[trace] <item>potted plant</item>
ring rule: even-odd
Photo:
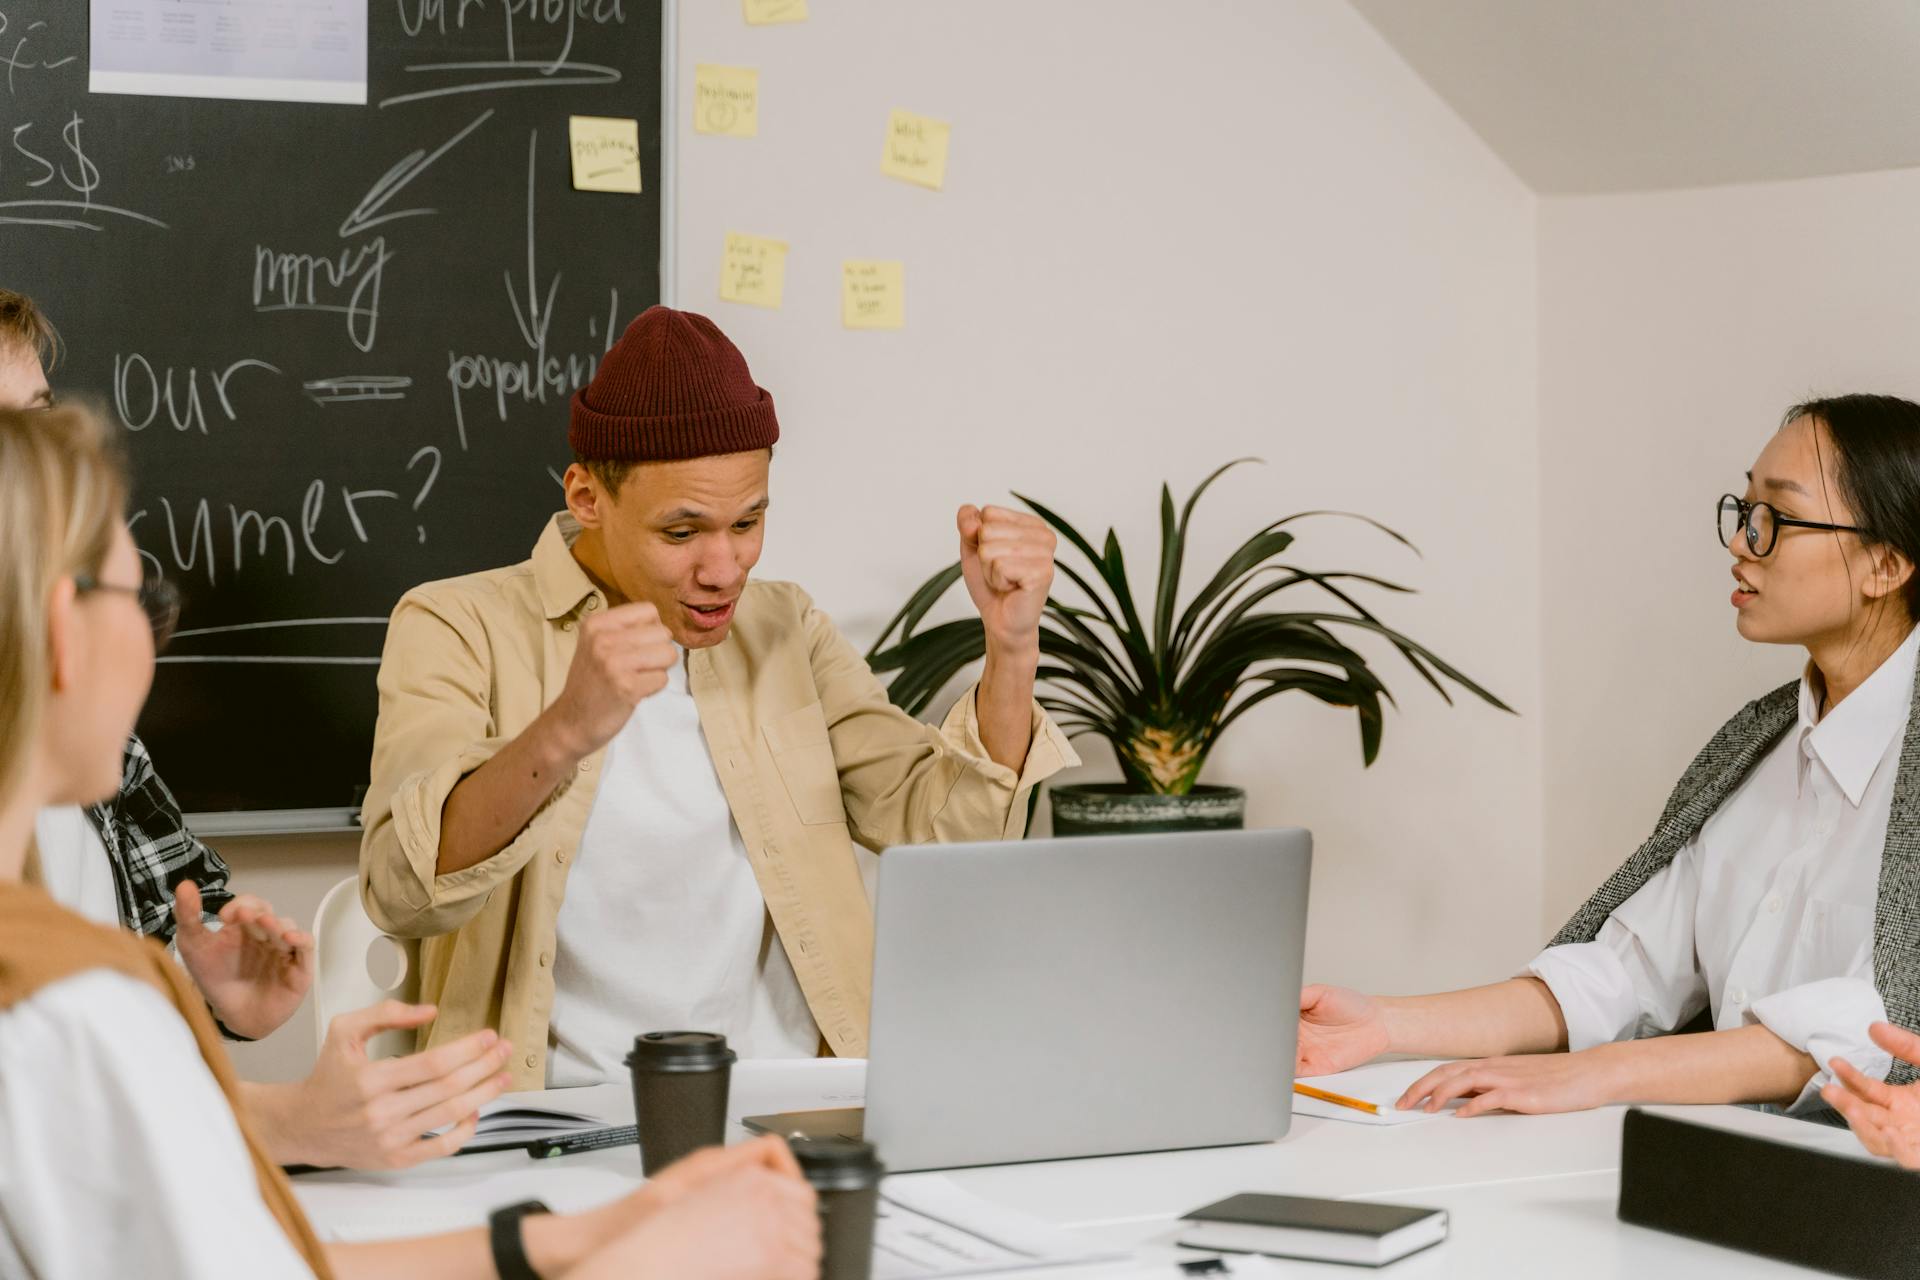
[[[1177,514],[1169,488],[1162,486],[1159,565],[1151,611],[1144,617],[1138,612],[1119,540],[1110,528],[1099,552],[1076,528],[1044,505],[1016,493],[1092,570],[1084,574],[1063,556],[1057,569],[1085,603],[1049,598],[1042,625],[1038,701],[1070,736],[1095,735],[1111,743],[1125,780],[1118,784],[1064,786],[1051,789],[1055,834],[1235,828],[1244,824],[1245,796],[1241,789],[1197,784],[1211,750],[1234,723],[1266,699],[1294,690],[1356,712],[1364,763],[1377,758],[1383,730],[1381,702],[1394,699],[1365,659],[1335,634],[1338,627],[1382,635],[1451,706],[1443,676],[1501,711],[1512,709],[1438,656],[1384,623],[1349,594],[1343,582],[1399,593],[1410,590],[1364,573],[1309,570],[1282,560],[1296,539],[1286,527],[1307,517],[1349,514],[1316,510],[1287,516],[1255,532],[1180,609],[1178,602],[1190,519],[1202,494],[1240,459],[1218,469],[1198,486]],[[867,656],[895,704],[918,716],[955,674],[984,655],[984,631],[978,617],[918,629],[923,619],[962,574],[957,562],[929,578],[894,617]],[[1280,592],[1305,585],[1332,598],[1307,611],[1283,612],[1270,607]],[[1413,550],[1409,540],[1365,516],[1358,518]]]

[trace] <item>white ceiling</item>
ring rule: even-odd
[[[1350,0],[1423,78],[1536,190],[1547,193],[1626,191],[1785,179],[1920,165],[1920,0]]]

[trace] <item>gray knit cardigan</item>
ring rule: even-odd
[[[1688,767],[1671,794],[1651,836],[1616,870],[1553,938],[1553,945],[1594,941],[1609,915],[1674,859],[1749,772],[1797,721],[1799,684],[1796,680],[1747,705],[1719,730]],[[1920,1031],[1920,682],[1916,682],[1915,697],[1903,738],[1879,877],[1873,956],[1875,981],[1891,1023]],[[1896,1060],[1887,1080],[1906,1084],[1920,1075],[1914,1064]]]

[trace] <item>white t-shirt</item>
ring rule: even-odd
[[[683,659],[671,670],[666,688],[642,701],[606,751],[600,783],[568,881],[557,923],[548,1084],[558,1088],[626,1078],[624,1059],[636,1034],[658,1030],[718,1031],[741,1057],[812,1057],[820,1036],[793,970],[774,929],[700,727]]]
[[[1868,1038],[1868,1026],[1887,1017],[1872,965],[1881,862],[1920,652],[1919,627],[1855,691],[1821,717],[1809,682],[1802,680],[1798,721],[1760,761],[1676,857],[1607,918],[1594,942],[1550,947],[1529,968],[1548,985],[1565,1015],[1571,1049],[1672,1031],[1705,1008],[1719,1031],[1760,1023],[1819,1065],[1791,1110],[1819,1110],[1831,1058],[1841,1056],[1868,1075],[1884,1079],[1892,1059]]]
[[[313,1275],[261,1198],[250,1157],[226,1099],[203,1061],[187,1024],[159,992],[120,973],[94,969],[46,986],[29,999],[0,1012],[0,1277],[89,1280],[99,1277],[181,1278],[232,1277],[261,1280]]]
[[[76,806],[59,806],[40,809],[35,821],[35,841],[39,852],[44,886],[53,900],[94,922],[114,926],[122,925],[118,894],[109,853],[84,811]]]

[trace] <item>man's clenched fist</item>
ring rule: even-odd
[[[1039,517],[996,506],[978,508],[971,505],[960,508],[957,517],[963,575],[971,597],[985,625],[989,645],[1013,651],[1037,648],[1040,622],[1054,575],[1055,534]]]
[[[607,745],[625,724],[640,701],[665,687],[670,669],[680,660],[680,652],[653,604],[636,602],[585,615],[579,624],[579,642],[562,691],[553,706],[576,754],[585,756]]]

